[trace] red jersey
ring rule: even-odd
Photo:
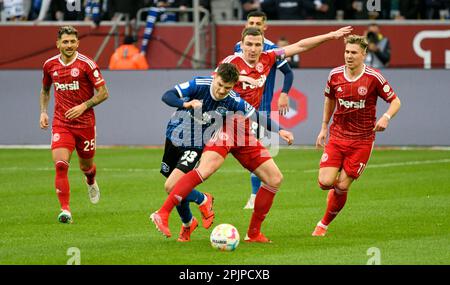
[[[376,133],[372,131],[376,123],[376,110],[377,98],[380,97],[384,100],[389,103],[396,98],[395,92],[383,76],[379,72],[372,68],[365,66],[362,73],[357,78],[350,80],[346,74],[344,65],[334,69],[330,72],[325,90],[325,96],[336,100],[336,105],[333,117],[333,121],[330,127],[330,139],[353,140],[373,141]]]
[[[66,111],[88,100],[94,96],[94,88],[98,88],[106,83],[105,82],[96,63],[89,58],[77,52],[75,57],[69,64],[64,64],[60,58],[59,54],[47,60],[43,66],[43,86],[49,87],[53,83],[54,87],[55,101],[55,108],[54,113],[53,126],[57,126],[77,128],[95,127],[95,116],[93,108],[87,109],[82,115],[75,119],[71,120],[67,119],[64,115]]]
[[[276,62],[276,56],[275,51],[271,50],[269,51],[264,51],[260,56],[259,61],[255,65],[251,65],[244,59],[242,54],[237,54],[226,57],[221,63],[231,63],[235,65],[240,72],[240,76],[247,76],[257,80],[258,82],[258,86],[252,85],[246,82],[242,82],[240,81],[234,86],[233,90],[237,92],[243,99],[258,110],[261,103],[265,84],[266,80],[271,68]]]

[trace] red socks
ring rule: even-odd
[[[94,163],[90,170],[84,171],[84,173],[87,179],[87,183],[90,185],[94,184],[95,182],[96,169],[96,165]]]
[[[186,198],[189,194],[195,187],[203,182],[203,179],[196,169],[194,169],[183,176],[175,185],[175,186],[165,201],[163,205],[159,211],[159,213],[163,212],[163,214],[169,214],[176,205],[180,204],[181,201]]]
[[[251,238],[257,237],[260,232],[261,225],[265,218],[271,207],[276,193],[278,189],[263,184],[259,189],[256,196],[255,201],[254,210],[251,219],[247,235]]]
[[[334,188],[334,189],[329,190],[326,213],[321,221],[322,224],[327,225],[335,218],[345,205],[347,198],[347,191],[341,190],[335,187]]]
[[[69,205],[70,195],[70,188],[69,184],[68,175],[69,163],[61,160],[56,162],[55,165],[56,172],[55,183],[56,192],[61,206],[61,209],[70,211]]]

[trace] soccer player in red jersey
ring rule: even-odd
[[[312,234],[314,236],[324,236],[331,222],[343,208],[346,202],[349,189],[353,181],[361,175],[367,164],[375,141],[375,132],[385,130],[388,126],[390,121],[400,109],[401,103],[394,91],[382,74],[364,64],[368,43],[364,37],[352,35],[345,39],[345,51],[344,55],[345,65],[336,68],[331,71],[326,85],[322,127],[316,141],[316,147],[325,147],[321,159],[318,180],[321,189],[329,190],[327,198],[327,207],[324,217],[319,221]],[[376,115],[376,106],[378,96],[390,104],[386,112],[377,120]],[[333,115],[333,121],[330,127],[328,144],[326,144],[328,133],[328,124]]]
[[[52,127],[52,139],[51,143],[52,155],[56,170],[55,185],[56,191],[61,207],[61,213],[57,216],[60,223],[72,223],[72,217],[69,204],[70,196],[70,190],[68,176],[69,163],[73,150],[76,149],[79,157],[79,166],[85,175],[90,201],[94,204],[98,203],[100,196],[100,191],[95,179],[96,171],[96,166],[94,162],[94,157],[96,146],[96,140],[95,117],[93,107],[107,99],[109,95],[104,80],[96,63],[86,56],[76,51],[79,45],[78,33],[76,29],[70,26],[60,27],[56,44],[61,53],[45,61],[43,68],[43,74],[42,87],[40,95],[40,129],[47,129],[49,125],[49,118],[47,112],[50,96],[50,89],[52,82],[54,86],[55,102],[54,115]],[[97,92],[94,96],[94,88]]]
[[[246,123],[240,123],[238,118],[238,127],[233,127],[235,123],[226,122],[222,131],[218,132],[215,140],[211,140],[204,149],[199,167],[187,173],[176,183],[172,191],[161,208],[151,215],[151,220],[165,236],[170,237],[171,235],[168,225],[168,217],[173,208],[181,202],[192,190],[196,186],[200,184],[220,168],[229,152],[246,168],[257,176],[263,183],[257,193],[253,212],[245,241],[267,243],[271,241],[261,233],[261,226],[272,205],[274,197],[282,182],[283,176],[267,149],[252,135]],[[348,26],[327,34],[305,39],[283,48],[266,52],[262,51],[264,38],[260,29],[252,27],[245,28],[242,35],[242,55],[233,55],[224,59],[222,63],[234,63],[240,72],[240,82],[232,89],[239,93],[241,97],[257,109],[260,105],[266,78],[277,57],[290,56],[311,49],[328,40],[340,38],[350,33],[352,28]],[[278,133],[290,145],[293,141],[293,136],[290,132],[280,129]]]

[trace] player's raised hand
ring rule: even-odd
[[[278,100],[278,104],[279,114],[284,116],[285,115],[286,115],[289,110],[289,98],[287,94],[283,92],[281,92]]]
[[[185,102],[183,105],[184,108],[189,109],[197,109],[202,107],[202,101],[195,99],[188,102]]]
[[[70,109],[65,113],[65,117],[70,120],[74,119],[78,117],[82,114],[83,114],[87,107],[85,103],[82,103]]]
[[[289,144],[287,145],[291,145],[294,141],[294,137],[292,133],[288,131],[284,130],[280,130],[279,132],[279,136]]]
[[[316,148],[325,147],[326,143],[327,136],[328,130],[326,129],[321,129],[321,130],[316,140]]]
[[[346,26],[330,33],[332,38],[335,39],[340,39],[340,38],[350,34],[352,32],[353,28],[352,26]]]
[[[41,112],[40,117],[40,128],[43,129],[47,129],[49,124],[48,122],[49,122],[48,114],[45,112]]]

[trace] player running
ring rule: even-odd
[[[316,142],[316,147],[325,147],[320,163],[318,182],[321,189],[329,190],[327,198],[327,207],[324,217],[319,221],[312,234],[314,236],[325,236],[328,226],[343,208],[346,202],[349,189],[354,180],[358,179],[366,167],[373,148],[375,137],[375,132],[385,130],[388,126],[390,121],[400,109],[401,103],[394,91],[382,74],[364,64],[364,59],[367,53],[368,44],[365,37],[352,35],[345,39],[345,51],[344,55],[345,65],[336,68],[331,71],[326,84],[322,126]],[[376,122],[376,106],[378,97],[391,104],[388,109]],[[329,142],[325,144],[328,137],[328,124],[333,115],[333,122],[330,127]]]
[[[68,177],[68,172],[70,160],[73,150],[76,149],[79,159],[79,166],[85,175],[90,201],[94,204],[98,203],[100,196],[100,190],[95,179],[96,167],[94,160],[96,141],[95,116],[93,107],[101,103],[108,98],[108,91],[104,80],[96,63],[86,56],[77,51],[79,44],[78,33],[76,29],[70,26],[64,26],[59,29],[56,45],[61,53],[45,61],[43,68],[43,74],[42,87],[40,95],[40,129],[47,129],[49,125],[49,118],[47,112],[50,96],[50,89],[52,82],[54,86],[55,100],[54,116],[52,127],[52,134],[51,149],[56,172],[55,183],[56,192],[61,206],[61,212],[58,216],[58,221],[62,223],[72,223],[72,216],[69,204],[70,196],[70,189]],[[94,88],[97,92],[94,96]]]

